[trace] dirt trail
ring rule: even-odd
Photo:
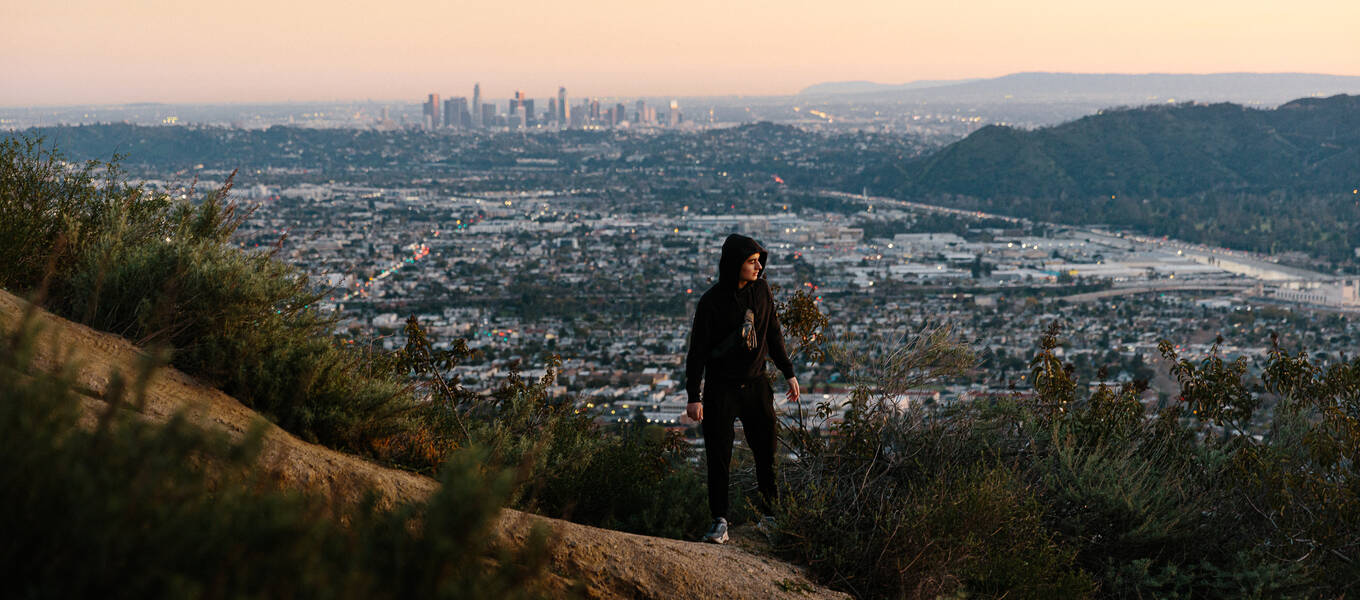
[[[604,599],[660,598],[697,599],[724,598],[845,598],[849,596],[812,584],[800,570],[788,564],[729,545],[722,546],[620,533],[506,509],[501,516],[499,532],[508,541],[523,542],[533,524],[546,524],[556,536],[552,567],[558,585],[583,584],[587,597]],[[304,441],[267,422],[235,399],[176,370],[167,368],[155,372],[139,416],[160,423],[179,412],[201,427],[222,431],[239,440],[254,426],[265,427],[260,465],[283,485],[325,494],[335,502],[352,502],[374,489],[385,504],[423,500],[436,490],[438,484],[428,477],[384,467]],[[77,384],[87,391],[83,400],[89,419],[108,406],[102,400],[115,373],[134,374],[145,354],[125,339],[75,324],[40,310],[35,313],[42,329],[34,366],[47,371],[68,362],[76,366]],[[28,306],[25,301],[0,290],[0,332],[12,332]]]

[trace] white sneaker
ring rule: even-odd
[[[718,518],[714,520],[708,532],[702,537],[702,541],[720,544],[724,544],[728,539],[728,524],[725,518]]]
[[[773,516],[764,516],[757,523],[756,528],[767,537],[773,536],[777,532],[778,528],[777,522]]]

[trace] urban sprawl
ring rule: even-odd
[[[308,184],[289,187],[258,186],[246,193],[262,204],[240,237],[249,246],[272,247],[286,234],[283,257],[316,275],[331,290],[325,301],[342,315],[341,331],[395,349],[408,314],[415,314],[436,340],[466,339],[481,357],[456,368],[466,382],[494,383],[514,361],[534,377],[550,352],[564,357],[554,394],[571,396],[581,408],[609,421],[640,418],[657,423],[685,426],[683,376],[689,319],[698,296],[714,282],[720,242],[730,231],[756,236],[773,251],[767,275],[783,301],[800,289],[813,296],[829,319],[831,339],[871,349],[898,345],[926,328],[950,323],[980,356],[975,374],[900,397],[899,402],[948,403],[1023,390],[1039,335],[1054,321],[1063,322],[1064,355],[1091,386],[1149,379],[1148,403],[1164,402],[1177,388],[1159,364],[1158,340],[1173,340],[1185,356],[1203,357],[1221,335],[1224,358],[1263,359],[1270,330],[1304,346],[1336,348],[1339,356],[1360,343],[1360,326],[1343,316],[1360,309],[1356,280],[1341,280],[1236,252],[1105,231],[1064,227],[831,192],[786,195],[790,203],[751,213],[699,214],[683,204],[608,200],[599,190],[529,190],[443,197],[424,189]],[[835,365],[797,362],[807,404],[843,399],[850,376]],[[960,233],[926,232],[874,237],[864,234],[886,223],[911,223],[932,214],[981,224]],[[808,199],[819,196],[840,201],[838,210],[811,208]]]
[[[687,429],[683,378],[689,328],[696,300],[715,280],[721,240],[734,231],[755,237],[772,251],[767,275],[780,302],[805,293],[829,319],[827,338],[869,361],[936,327],[949,326],[978,356],[973,371],[890,399],[903,405],[942,406],[1028,391],[1029,365],[1048,326],[1062,324],[1060,352],[1084,386],[1149,382],[1144,398],[1149,410],[1170,401],[1179,390],[1157,346],[1166,339],[1186,358],[1243,358],[1257,374],[1273,333],[1289,348],[1310,350],[1323,363],[1341,360],[1360,349],[1360,280],[1309,270],[1308,257],[1263,256],[1095,227],[1073,227],[840,191],[872,156],[911,157],[930,147],[929,138],[873,133],[811,134],[783,125],[756,124],[689,132],[668,128],[687,123],[674,104],[660,115],[644,102],[570,105],[563,89],[542,114],[520,95],[501,114],[480,100],[428,98],[423,122],[382,138],[356,130],[288,131],[253,138],[218,164],[197,165],[166,181],[165,166],[149,164],[139,173],[148,186],[177,190],[189,175],[211,181],[240,167],[233,196],[255,208],[237,240],[297,265],[326,290],[323,309],[336,311],[338,332],[354,342],[392,349],[405,344],[403,325],[414,314],[438,345],[464,339],[477,353],[455,369],[470,388],[489,390],[516,367],[527,377],[542,376],[552,354],[562,358],[552,394],[607,422],[635,419]],[[794,354],[805,409],[825,402],[838,407],[859,375],[856,366]],[[225,141],[245,139],[238,129],[206,130]],[[392,125],[379,117],[368,126],[376,131]],[[781,411],[798,412],[775,393]],[[537,136],[506,132],[536,127]]]

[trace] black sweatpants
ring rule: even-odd
[[[704,412],[701,427],[705,442],[709,507],[713,518],[727,518],[729,507],[729,475],[734,437],[734,420],[739,418],[742,422],[748,447],[753,451],[759,492],[758,509],[767,515],[777,495],[773,465],[777,443],[777,420],[773,406],[773,390],[767,378],[763,376],[744,381],[705,380],[703,400]]]

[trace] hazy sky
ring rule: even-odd
[[[837,80],[905,81],[996,76],[1019,71],[1116,72],[1307,72],[1360,76],[1360,0],[972,0],[922,3],[903,0],[695,0],[664,2],[641,0],[478,0],[474,2],[410,0],[237,0],[211,3],[192,0],[0,0],[0,105],[161,102],[418,99],[428,92],[467,96],[477,80],[489,98],[504,98],[521,88],[532,97],[546,97],[564,84],[573,96],[785,94],[814,83]]]

